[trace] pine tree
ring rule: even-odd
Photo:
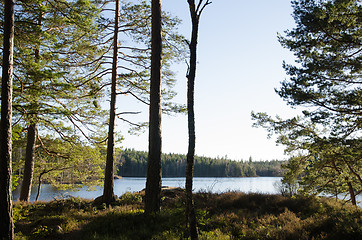
[[[18,3],[16,13],[16,28],[17,36],[15,44],[15,56],[14,107],[16,120],[28,133],[27,150],[21,196],[21,200],[28,201],[33,176],[34,156],[36,141],[41,138],[38,132],[52,131],[67,141],[76,141],[80,138],[75,137],[75,131],[87,138],[84,125],[98,125],[101,121],[97,117],[101,111],[96,105],[96,99],[91,98],[95,96],[92,92],[92,87],[100,81],[96,74],[100,66],[92,61],[100,52],[97,46],[98,25],[95,19],[99,13],[96,3],[89,1],[27,1]]]
[[[286,151],[292,154],[292,158],[286,166],[285,182],[291,185],[297,182],[303,192],[312,193],[347,194],[354,205],[356,204],[355,196],[361,193],[362,179],[361,150],[361,111],[362,107],[361,76],[361,40],[362,7],[359,1],[355,0],[340,1],[336,0],[302,0],[293,2],[295,24],[296,28],[286,31],[285,36],[278,36],[283,47],[287,48],[294,53],[297,59],[295,65],[283,63],[283,66],[290,77],[282,82],[281,88],[275,91],[288,103],[293,106],[309,107],[301,116],[285,120],[278,118],[274,119],[263,113],[253,114],[256,124],[265,127],[271,132],[279,135],[278,142],[287,146]]]

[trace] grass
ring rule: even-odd
[[[362,224],[361,209],[343,203],[339,201],[322,198],[306,197],[288,198],[278,195],[273,195],[250,193],[229,192],[221,194],[214,194],[206,192],[195,193],[195,202],[200,239],[301,239],[362,239]],[[101,205],[95,206],[92,201],[78,198],[73,198],[48,202],[38,202],[30,204],[18,203],[14,204],[15,239],[100,239],[104,240],[127,239],[186,239],[188,235],[184,213],[184,192],[180,189],[163,191],[162,198],[162,209],[159,214],[151,215],[145,215],[143,209],[143,201],[144,193],[126,193],[111,206]]]

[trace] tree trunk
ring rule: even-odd
[[[3,52],[2,79],[1,102],[0,145],[0,222],[0,240],[4,239],[9,240],[14,238],[13,220],[12,213],[12,161],[11,157],[12,143],[12,127],[11,123],[12,115],[12,86],[13,64],[13,52],[14,30],[14,0],[6,0],[4,8],[4,19]]]
[[[352,184],[349,180],[348,182],[348,178],[346,177],[348,187],[351,200],[352,204],[352,205],[356,206],[357,204],[356,202],[356,198],[354,190],[352,186]]]
[[[188,133],[189,137],[187,158],[186,175],[186,217],[188,221],[190,234],[191,239],[198,239],[197,224],[193,200],[192,190],[193,188],[193,181],[194,159],[196,139],[195,132],[194,95],[194,89],[196,73],[197,55],[197,48],[198,26],[199,26],[198,17],[195,9],[195,5],[191,6],[189,2],[190,8],[190,12],[192,20],[192,31],[191,42],[189,43],[190,55],[190,60],[189,71],[187,76],[188,80],[187,98],[188,120]]]
[[[33,123],[28,127],[26,151],[24,168],[23,179],[21,187],[20,197],[20,201],[23,201],[28,202],[30,199],[31,189],[33,177],[34,165],[34,158],[36,139],[37,130],[36,129],[36,124]]]
[[[34,167],[34,163],[35,159],[34,158],[37,133],[36,118],[36,113],[38,110],[38,103],[35,99],[31,104],[32,110],[33,112],[30,118],[30,124],[28,128],[27,141],[24,169],[23,180],[21,187],[20,197],[20,201],[28,202],[30,200],[31,188],[32,184]],[[34,55],[36,63],[39,63],[40,59],[40,45],[38,45],[34,52]],[[41,26],[42,24],[43,13],[40,10],[37,21],[38,26]],[[41,79],[37,75],[33,84],[36,85],[41,84]],[[39,33],[38,39],[41,38]]]
[[[162,181],[161,149],[162,145],[161,126],[161,78],[162,56],[162,37],[161,33],[162,29],[161,20],[161,0],[152,0],[152,37],[151,42],[152,46],[151,69],[150,101],[149,122],[149,147],[148,164],[146,188],[145,203],[145,212],[148,213],[156,212],[160,211],[160,203],[161,199],[160,197]]]
[[[43,175],[47,173],[47,171],[43,171],[43,172],[39,174],[38,181],[39,182],[38,185],[37,193],[35,201],[38,201],[40,194],[42,181],[41,179]]]
[[[109,126],[107,148],[106,166],[105,173],[104,188],[103,197],[102,201],[108,204],[115,200],[114,191],[114,147],[115,143],[114,134],[115,123],[116,107],[116,95],[117,73],[118,51],[118,39],[119,17],[119,0],[116,0],[115,19],[114,35],[113,50],[112,76],[111,92],[110,113]]]
[[[199,24],[199,19],[203,10],[207,5],[212,3],[208,0],[203,3],[202,4],[202,0],[199,1],[197,8],[196,8],[194,0],[188,0],[189,8],[191,17],[192,25],[192,29],[191,40],[189,44],[190,54],[190,61],[189,68],[187,76],[188,81],[187,98],[188,120],[188,133],[189,137],[187,158],[186,175],[186,218],[189,225],[189,230],[191,239],[198,239],[197,223],[194,205],[192,192],[193,186],[193,182],[194,160],[196,140],[195,131],[195,124],[194,101],[194,90],[196,73],[197,55],[197,44]]]
[[[39,181],[38,186],[37,193],[35,201],[38,201],[40,195],[41,187],[41,182],[42,184],[41,180],[41,176],[39,176]]]

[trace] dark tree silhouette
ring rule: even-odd
[[[199,21],[201,14],[205,7],[211,3],[209,0],[204,1],[200,0],[196,6],[194,0],[188,0],[189,8],[191,16],[192,24],[192,31],[191,40],[189,44],[190,54],[190,58],[189,69],[187,75],[188,82],[187,97],[188,121],[188,130],[189,138],[187,158],[186,175],[186,214],[190,230],[190,235],[191,239],[198,239],[197,225],[192,193],[194,163],[194,161],[196,139],[195,132],[194,93],[195,78],[196,74],[197,54],[197,43],[198,35]]]
[[[161,78],[162,56],[162,34],[161,11],[161,0],[152,0],[152,32],[151,43],[152,47],[151,66],[150,104],[149,127],[149,147],[148,164],[146,188],[145,203],[145,213],[159,212],[160,208],[160,196],[162,181],[161,148],[162,144],[161,127]]]
[[[11,166],[12,162],[11,156],[12,144],[12,127],[11,123],[12,115],[12,86],[13,64],[13,52],[14,30],[14,0],[5,0],[4,17],[3,55],[2,72],[2,82],[1,105],[0,142],[0,220],[0,239],[13,239],[14,237],[12,210],[12,170]]]

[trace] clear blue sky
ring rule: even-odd
[[[294,60],[292,54],[287,50],[282,48],[277,40],[277,32],[282,33],[287,29],[293,28],[292,8],[289,0],[213,0],[211,5],[207,6],[201,17],[198,47],[198,61],[195,94],[196,136],[196,154],[213,157],[228,155],[229,159],[246,160],[251,156],[256,160],[284,159],[283,147],[275,145],[275,139],[267,139],[266,130],[253,128],[250,115],[251,111],[260,112],[267,112],[272,115],[278,114],[283,117],[289,117],[298,113],[284,103],[274,91],[286,77],[282,65],[283,59],[290,63]],[[163,116],[162,128],[163,140],[163,152],[186,153],[188,140],[187,131],[187,119],[185,115],[178,115],[173,117]],[[163,0],[163,9],[182,19],[183,22],[179,31],[189,39],[191,26],[188,8],[187,0]],[[132,136],[125,133],[124,123],[118,123],[116,131],[121,131],[126,138],[121,146],[138,150],[148,150],[148,133],[146,132],[138,136]],[[176,101],[180,103],[186,103],[186,66],[181,64],[173,67],[178,74],[177,78],[178,82],[176,88],[178,94]],[[123,112],[124,106],[121,99],[118,103],[118,109]],[[141,117],[147,118],[147,108]]]

